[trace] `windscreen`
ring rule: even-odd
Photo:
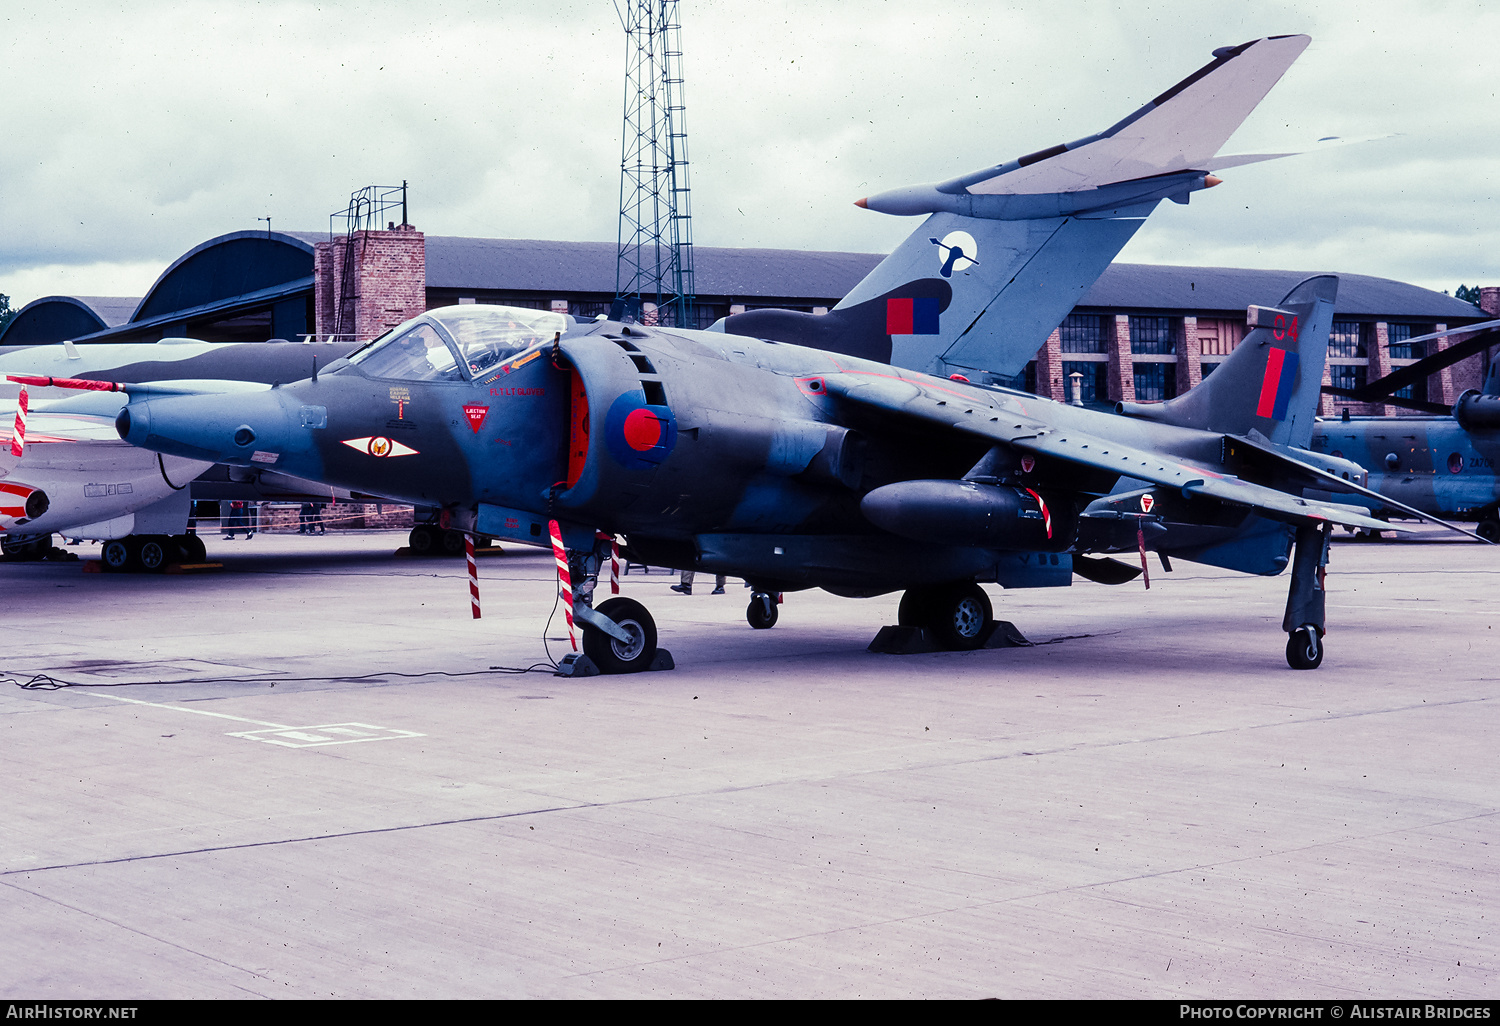
[[[557,333],[567,331],[568,319],[562,314],[513,307],[476,305],[446,307],[430,311],[427,316],[438,322],[456,342],[472,374],[481,374],[506,359],[540,343],[551,341]]]
[[[410,329],[351,356],[350,360],[358,365],[364,373],[375,377],[417,381],[461,381],[465,379],[452,351],[436,328],[427,323],[419,323]]]

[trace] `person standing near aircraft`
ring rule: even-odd
[[[692,592],[692,588],[695,577],[695,570],[682,570],[680,576],[680,583],[671,587],[671,590],[690,596]],[[725,575],[716,575],[715,587],[711,594],[718,595],[725,593]]]

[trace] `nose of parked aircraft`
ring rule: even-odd
[[[162,453],[231,464],[277,463],[293,444],[285,408],[274,390],[245,394],[215,394],[163,397],[133,401],[121,410],[114,423],[121,438],[135,445]]]

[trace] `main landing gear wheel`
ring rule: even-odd
[[[105,569],[111,571],[125,571],[131,563],[131,550],[126,539],[113,539],[105,542],[101,549],[101,561]]]
[[[441,545],[443,553],[450,556],[465,555],[466,547],[464,533],[453,529],[449,529],[442,532],[441,539]]]
[[[135,559],[141,569],[150,573],[162,572],[168,561],[168,541],[164,536],[146,535],[135,540]]]
[[[1316,669],[1322,661],[1324,649],[1322,641],[1315,626],[1307,625],[1297,629],[1289,635],[1286,651],[1287,662],[1291,668],[1302,670]]]
[[[200,536],[191,534],[177,535],[172,540],[179,547],[184,562],[191,563],[204,563],[207,558],[206,547]]]
[[[657,653],[657,632],[653,619],[643,605],[631,599],[619,597],[609,599],[596,607],[597,612],[613,621],[631,637],[629,641],[621,641],[588,624],[583,625],[583,652],[606,674],[614,674],[638,672],[649,668]]]
[[[409,535],[408,545],[410,550],[413,554],[423,556],[432,554],[439,543],[436,531],[428,525],[420,524],[412,529]]]
[[[53,548],[50,534],[44,537],[23,541],[14,539],[8,536],[0,535],[0,554],[11,560],[22,561],[41,560],[46,558]]]
[[[981,587],[972,582],[939,589],[929,600],[927,609],[929,626],[938,642],[950,650],[974,650],[981,645],[985,628],[991,620],[992,608],[987,595]]]
[[[751,627],[758,630],[769,629],[777,623],[779,612],[777,598],[774,593],[762,592],[755,592],[752,597],[746,611],[746,619]]]
[[[898,612],[899,625],[927,628],[936,643],[947,649],[960,651],[977,649],[982,644],[986,628],[992,619],[992,608],[988,596],[980,586],[970,581],[943,586],[910,589],[903,595]]]

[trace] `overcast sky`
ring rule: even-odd
[[[1500,3],[1385,0],[1355,2],[1022,2],[681,0],[695,243],[886,252],[919,223],[855,209],[853,199],[893,187],[936,181],[1103,129],[1209,60],[1212,48],[1273,34],[1308,32],[1314,41],[1225,151],[1303,148],[1322,136],[1391,137],[1224,172],[1225,183],[1183,207],[1163,203],[1119,260],[1368,273],[1451,291],[1458,284],[1500,284],[1496,184],[1500,158]],[[623,32],[612,2],[250,2],[182,3],[10,0],[0,7],[0,289],[17,306],[46,294],[141,296],[172,259],[217,234],[259,227],[319,231],[361,185],[411,182],[411,222],[428,234],[579,240],[616,238],[624,53]]]

